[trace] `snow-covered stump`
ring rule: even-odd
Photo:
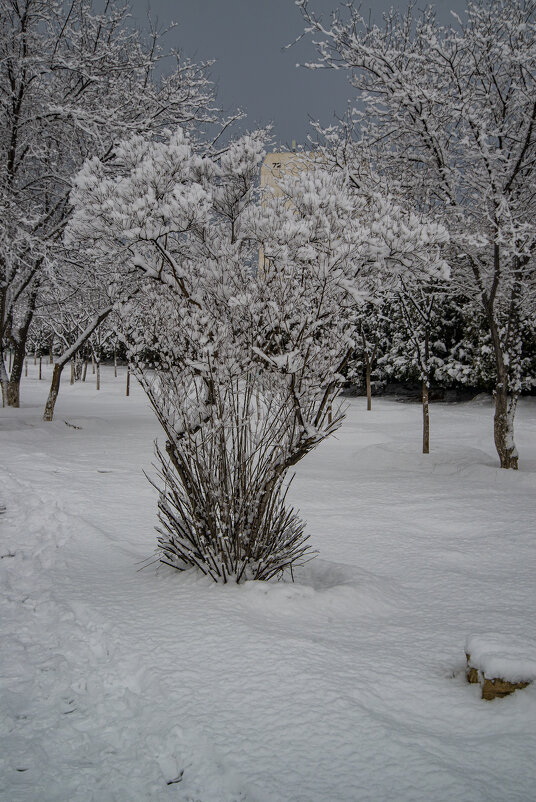
[[[536,679],[536,645],[531,642],[515,641],[508,637],[495,634],[471,635],[466,639],[465,650],[467,663],[466,676],[469,683],[482,685],[482,699],[490,700],[507,696],[519,689],[523,689]]]

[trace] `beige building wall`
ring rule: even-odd
[[[307,163],[309,159],[307,153],[290,151],[291,152],[275,152],[267,154],[261,167],[261,174],[260,179],[261,187],[269,186],[272,187],[277,195],[282,195],[278,185],[278,179],[284,175],[295,174],[300,171],[307,168]]]
[[[309,158],[307,153],[291,151],[289,152],[275,152],[267,154],[261,166],[260,183],[261,187],[270,187],[274,190],[274,194],[278,196],[284,195],[279,186],[278,181],[282,176],[290,174],[296,174],[302,170],[307,169]],[[264,251],[262,247],[259,252],[259,271],[262,271],[265,261]]]

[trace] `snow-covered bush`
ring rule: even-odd
[[[194,565],[217,581],[268,579],[308,556],[304,525],[285,501],[288,470],[338,427],[343,415],[332,407],[344,379],[341,372],[353,347],[349,315],[371,276],[406,271],[417,261],[433,272],[443,268],[438,247],[445,235],[441,227],[424,225],[415,215],[405,213],[387,197],[358,198],[349,191],[345,176],[314,165],[281,181],[281,195],[255,189],[264,147],[261,132],[242,137],[217,156],[203,155],[181,129],[155,142],[139,137],[119,145],[111,162],[89,161],[79,175],[72,198],[75,211],[69,234],[98,258],[113,259],[143,278],[141,291],[121,308],[129,356],[167,437],[165,448],[156,448],[160,468],[159,543],[162,560],[180,569]]]

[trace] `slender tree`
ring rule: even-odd
[[[373,300],[369,300],[358,306],[352,316],[352,323],[355,333],[355,348],[347,370],[347,379],[351,384],[361,385],[364,380],[368,411],[372,411],[372,391],[373,377],[377,374],[378,362],[388,345],[385,338],[386,324],[387,294],[377,292]]]

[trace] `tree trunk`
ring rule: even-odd
[[[72,362],[73,368],[72,367],[74,381],[70,383],[78,382],[82,377],[82,370],[83,366],[78,353],[74,355]]]
[[[378,337],[376,334],[376,340],[371,354],[369,354],[369,348],[363,327],[361,327],[361,335],[363,347],[363,357],[365,365],[366,392],[367,398],[367,411],[371,411],[372,407],[371,382],[371,373],[373,365],[375,361],[378,348]]]
[[[87,373],[88,361],[86,358],[84,361],[84,363],[82,375],[82,381],[85,382],[86,380]]]
[[[489,300],[485,305],[494,353],[497,376],[495,391],[494,440],[500,463],[500,468],[518,470],[518,454],[514,440],[514,419],[517,402],[517,396],[510,395],[508,389],[509,384],[502,344],[497,324],[494,317],[492,304]]]
[[[38,376],[39,380],[42,380],[42,358],[40,355],[39,360],[39,372]]]
[[[367,358],[366,363],[366,383],[367,405],[367,411],[371,411],[372,407],[371,400],[371,367],[370,362]]]
[[[7,390],[7,405],[12,407],[19,408],[20,404],[20,384],[24,367],[26,339],[24,335],[16,345],[13,353],[12,364]]]
[[[96,388],[99,392],[100,388],[100,361],[96,361]]]
[[[424,342],[424,359],[422,385],[423,426],[423,454],[429,454],[430,441],[429,397],[430,377],[430,346],[429,339],[430,337],[429,326],[426,324]]]
[[[52,380],[50,389],[43,416],[43,421],[52,421],[54,412],[55,404],[58,396],[62,371],[64,366],[63,364],[55,364],[54,367]]]
[[[114,350],[114,377],[117,378],[117,353],[115,347]]]
[[[496,388],[495,401],[494,430],[494,438],[495,444],[500,460],[500,468],[518,470],[518,455],[514,440],[514,415],[517,402],[517,398],[513,397],[509,397],[504,385],[500,385]]]
[[[128,397],[130,394],[130,368],[131,367],[127,366],[126,385],[126,396]]]
[[[3,407],[7,406],[7,399],[8,385],[9,379],[5,364],[4,357],[4,353],[0,343],[0,382],[2,389],[2,405]]]
[[[429,454],[430,442],[430,430],[429,407],[429,384],[426,378],[422,382],[422,397],[423,419],[423,454]]]
[[[20,404],[20,382],[14,382],[10,380],[7,386],[7,406],[15,408],[19,408]]]

